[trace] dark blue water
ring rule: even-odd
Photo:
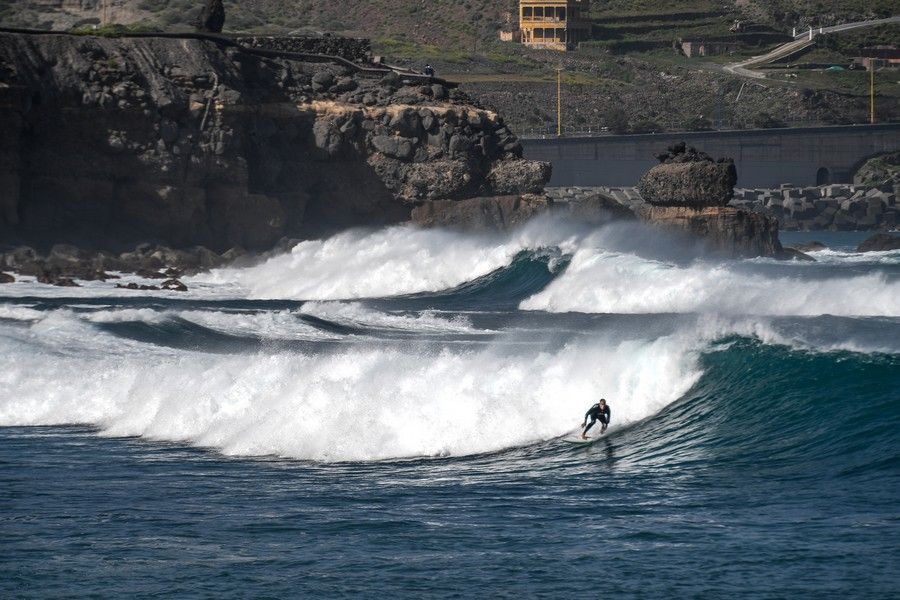
[[[5,366],[0,379],[0,594],[4,597],[313,597],[398,595],[402,597],[620,597],[889,598],[900,596],[900,321],[888,304],[881,315],[717,315],[690,313],[581,313],[520,310],[516,305],[545,291],[580,263],[539,252],[514,257],[509,267],[445,290],[349,303],[226,299],[205,296],[116,297],[103,292],[45,297],[33,285],[0,300],[0,332]],[[866,280],[870,298],[895,288],[896,265],[850,259],[818,266],[736,263],[727,272],[760,273],[774,282],[792,276],[798,286]],[[562,440],[600,394],[610,398],[614,422],[606,436],[586,448]],[[852,281],[856,268],[876,277]]]

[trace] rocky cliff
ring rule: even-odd
[[[346,60],[315,62],[210,37],[144,37],[116,38],[0,33],[0,234],[5,244],[25,243],[40,246],[64,241],[95,249],[124,249],[146,241],[179,247],[202,245],[220,251],[236,246],[252,249],[269,248],[284,236],[313,236],[350,226],[407,221],[413,208],[427,203],[540,192],[550,175],[549,164],[522,160],[520,143],[499,117],[439,82],[358,65]]]

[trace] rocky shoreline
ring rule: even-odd
[[[20,246],[0,254],[0,283],[11,283],[17,280],[10,272],[20,277],[33,277],[36,282],[61,287],[79,287],[81,282],[118,280],[126,273],[147,280],[160,280],[153,284],[138,284],[133,282],[115,287],[137,290],[160,290],[187,291],[187,286],[179,279],[185,275],[189,275],[237,262],[247,256],[241,248],[234,248],[220,255],[204,247],[177,249],[144,243],[130,251],[117,254],[104,251],[88,251],[69,244],[56,244],[45,252],[40,252],[29,246]]]

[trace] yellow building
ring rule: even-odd
[[[580,41],[590,38],[590,24],[588,14],[590,0],[519,0],[519,20],[521,40],[523,44],[534,47],[562,50],[573,47]]]

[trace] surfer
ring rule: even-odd
[[[587,439],[586,432],[599,420],[602,425],[600,433],[603,434],[606,430],[610,420],[610,408],[606,403],[605,399],[600,399],[598,403],[591,406],[585,415],[584,421],[581,425],[583,429],[581,436],[582,439]],[[587,424],[588,417],[592,420]]]

